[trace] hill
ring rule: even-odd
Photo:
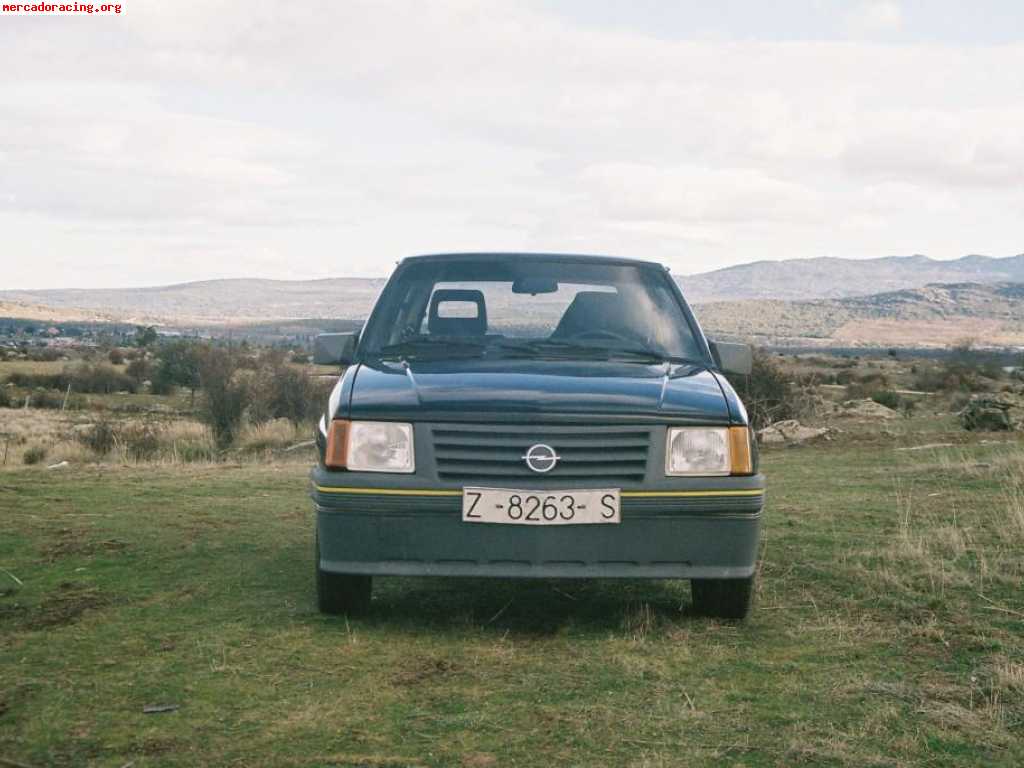
[[[54,310],[101,313],[128,322],[173,325],[253,323],[279,319],[320,318],[364,318],[385,281],[381,278],[332,278],[306,281],[288,281],[257,279],[220,279],[154,287],[123,289],[66,289],[19,291],[0,291],[0,301],[28,303],[50,307]]]
[[[708,335],[752,340],[756,343],[801,346],[948,346],[969,339],[981,346],[1024,346],[1024,283],[1006,283],[984,285],[973,283],[930,285],[860,297],[807,301],[779,301],[775,300],[716,302],[700,305],[695,309]]]
[[[762,343],[807,345],[886,346],[946,345],[971,337],[981,344],[1008,345],[1024,344],[1024,255],[1005,258],[970,256],[951,261],[938,261],[922,256],[856,260],[827,258],[752,263],[678,279],[709,333],[753,339]],[[358,321],[365,318],[384,283],[384,278],[338,278],[303,281],[252,279],[213,280],[138,289],[0,291],[0,315],[54,321],[105,320],[186,328],[302,321],[306,330],[330,321]]]
[[[955,260],[939,261],[921,255],[864,259],[818,258],[755,262],[694,275],[677,278],[690,302],[699,303],[745,299],[800,300],[851,297],[918,287],[933,283],[982,283],[1024,282],[1024,254],[1005,258],[970,255]]]

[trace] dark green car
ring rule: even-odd
[[[744,407],[721,371],[750,373],[750,349],[742,346],[708,343],[668,270],[654,263],[598,257],[537,254],[451,254],[407,258],[395,269],[360,334],[327,334],[317,338],[317,362],[345,365],[318,430],[320,461],[312,473],[312,494],[317,513],[317,587],[320,610],[333,614],[367,607],[374,575],[691,579],[695,609],[707,615],[743,619],[751,606],[765,487]]]

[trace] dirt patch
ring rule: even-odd
[[[132,754],[148,756],[157,756],[176,751],[186,751],[187,747],[180,742],[174,739],[156,737],[146,739],[139,744],[133,746],[131,750]]]
[[[496,756],[489,753],[481,753],[480,752],[467,754],[462,757],[462,765],[466,768],[488,768],[491,766],[496,766],[498,763]]]
[[[70,529],[61,529],[58,533],[59,537],[57,541],[41,550],[40,555],[48,562],[52,562],[69,557],[80,556],[91,556],[102,553],[114,553],[124,551],[129,545],[125,542],[114,539],[95,541],[88,540],[82,532],[77,532]]]
[[[446,659],[416,659],[392,678],[393,684],[405,687],[419,685],[429,681],[450,675],[459,671],[458,665]]]
[[[75,623],[88,611],[103,607],[110,603],[110,599],[95,588],[89,588],[69,582],[64,582],[58,587],[58,592],[47,597],[32,614],[26,625],[28,629],[34,630],[64,626]]]
[[[0,591],[0,624],[4,623],[24,615],[28,610],[26,606],[18,602],[11,602],[7,599],[16,596],[17,590],[13,588],[6,588]]]

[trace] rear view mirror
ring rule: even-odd
[[[316,336],[314,344],[314,363],[322,365],[347,365],[353,362],[359,333],[324,333]]]
[[[539,277],[521,277],[513,281],[512,290],[514,294],[528,294],[532,295],[554,293],[558,291],[558,283],[554,279]]]
[[[752,373],[753,357],[752,348],[748,345],[713,341],[709,343],[712,355],[719,369],[723,372],[744,375],[748,375]]]

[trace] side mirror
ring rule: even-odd
[[[753,360],[753,350],[749,345],[711,341],[709,345],[714,359],[720,370],[726,373],[748,375],[752,372]]]
[[[313,358],[315,364],[326,365],[347,365],[353,362],[359,333],[324,333],[316,336],[314,344],[314,351]]]

